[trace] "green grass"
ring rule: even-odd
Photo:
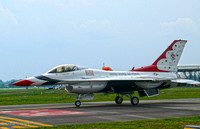
[[[12,90],[8,89],[10,90],[0,90],[0,105],[9,105],[28,104],[39,104],[58,103],[74,103],[75,99],[74,95],[72,95],[68,94],[65,90],[55,90],[35,89],[16,89]],[[200,89],[199,87],[197,88],[178,88],[161,90],[159,96],[151,97],[152,98],[144,97],[140,98],[140,100],[147,100],[166,99],[174,99],[193,98],[200,98]],[[116,96],[115,94],[108,94],[99,93],[95,94],[95,99],[89,102],[108,101],[114,101],[114,100]],[[124,96],[124,100],[130,100],[129,98],[125,97]],[[135,96],[138,96],[138,94],[136,91]]]
[[[0,90],[0,105],[7,105],[28,104],[38,104],[59,103],[74,103],[75,99],[74,95],[69,95],[66,91],[62,90],[56,90],[34,89],[15,89],[9,90],[11,89],[7,90]],[[198,117],[182,118],[177,118],[150,120],[141,120],[125,122],[100,123],[96,124],[92,124],[72,125],[67,125],[51,127],[50,128],[60,129],[67,128],[73,129],[75,128],[84,129],[82,128],[96,129],[123,128],[150,129],[158,128],[167,129],[174,129],[183,128],[184,125],[199,125],[200,127],[200,116],[196,116]],[[152,98],[145,97],[139,98],[142,100],[146,100],[167,99],[173,99],[194,98],[200,98],[200,89],[199,87],[197,88],[178,88],[161,90],[159,96],[151,97]],[[116,96],[115,94],[107,94],[97,93],[99,94],[95,94],[95,99],[92,101],[114,101],[114,100]],[[124,96],[124,100],[129,100],[129,98],[125,97]],[[137,92],[136,92],[135,96],[138,96]],[[39,129],[46,128],[48,127],[43,127]]]
[[[50,127],[42,127],[37,129],[181,129],[186,125],[193,125],[200,126],[200,116],[196,116],[197,117],[174,118],[161,119],[151,120],[141,120],[122,122],[115,122],[107,123],[89,124],[71,125],[66,125]]]
[[[76,99],[73,96],[71,100],[70,96],[69,96],[66,91],[62,90],[53,90],[35,89],[27,89],[29,90],[24,89],[18,90],[18,89],[16,90],[10,90],[6,92],[5,90],[0,90],[0,105],[9,105],[26,104],[39,104],[56,103],[61,103],[74,102],[72,101]]]

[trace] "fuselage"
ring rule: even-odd
[[[125,71],[106,71],[94,69],[84,69],[86,70],[81,70],[68,72],[60,73],[45,73],[38,76],[27,78],[27,80],[34,82],[29,86],[35,86],[46,85],[46,83],[53,85],[56,84],[66,84],[66,82],[68,82],[67,84],[75,83],[73,81],[87,80],[92,79],[101,79],[105,78],[109,80],[109,79],[116,78],[122,79],[122,80],[126,78],[135,78],[139,77],[148,78],[161,78],[173,80],[173,79],[177,79],[177,75],[176,73],[166,72],[143,72]]]
[[[150,82],[145,82],[135,81],[132,87],[134,86],[134,85],[139,87],[137,88],[144,88],[146,89],[159,87],[163,82],[159,81],[157,83],[156,79],[171,80],[177,79],[177,77],[176,73],[168,72],[144,72],[124,71],[108,71],[93,69],[81,69],[83,70],[78,70],[74,71],[57,73],[50,73],[48,72],[38,76],[31,77],[26,79],[28,83],[27,82],[27,86],[35,86],[48,85],[63,84],[67,84],[68,88],[67,88],[69,92],[77,93],[88,92],[99,92],[104,91],[104,89],[110,85],[107,84],[111,84],[108,82],[118,81],[116,82],[121,82],[121,85],[117,84],[119,88],[123,86],[123,82],[131,82],[130,79],[132,79],[143,78],[144,80],[149,79],[155,80]],[[72,88],[77,89],[73,91]]]

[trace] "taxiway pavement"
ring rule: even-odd
[[[73,103],[65,104],[67,103],[55,104],[38,104],[22,105],[18,105],[0,106],[0,123],[4,123],[4,125],[0,125],[2,127],[14,128],[15,126],[19,126],[26,127],[26,123],[34,122],[32,125],[37,126],[65,125],[68,124],[78,124],[101,123],[105,122],[128,121],[149,119],[158,119],[180,117],[184,117],[195,116],[200,115],[200,99],[175,99],[171,100],[146,100],[140,101],[140,104],[136,106],[132,106],[129,101],[125,101],[122,105],[118,105],[113,102],[83,102],[80,108],[75,107]],[[9,121],[15,122],[10,124]],[[19,125],[20,121],[23,124]]]

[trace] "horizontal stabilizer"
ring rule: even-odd
[[[179,83],[186,84],[199,85],[200,85],[200,82],[192,80],[184,79],[179,79],[175,80],[171,80],[171,82]]]

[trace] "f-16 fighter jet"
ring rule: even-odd
[[[94,93],[100,93],[98,92],[107,93],[111,93],[118,94],[114,101],[118,104],[121,104],[123,101],[123,96],[128,96],[132,105],[137,105],[139,102],[139,98],[132,95],[137,91],[141,97],[146,96],[150,97],[154,96],[159,95],[159,89],[163,89],[168,88],[177,87],[181,85],[192,84],[198,84],[200,83],[195,81],[184,79],[180,79],[177,70],[178,70],[177,65],[182,54],[184,48],[187,41],[185,40],[174,40],[172,44],[159,56],[153,64],[148,66],[136,69],[133,69],[129,71],[112,71],[112,69],[104,70],[92,69],[69,64],[61,65],[54,68],[45,73],[38,76],[34,76],[18,82],[11,84],[18,86],[40,86],[45,85],[66,84],[66,91],[70,93],[74,93],[76,95],[76,99],[75,104],[78,108],[81,104],[80,100],[94,100]]]

